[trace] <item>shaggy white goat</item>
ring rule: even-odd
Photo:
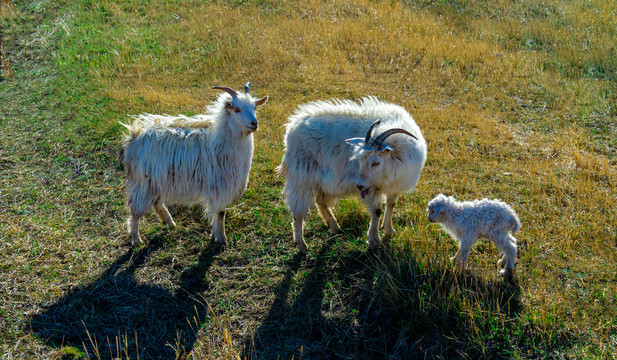
[[[415,188],[426,159],[426,143],[419,128],[412,118],[402,107],[380,101],[373,97],[367,97],[357,103],[349,100],[318,101],[302,105],[289,117],[285,139],[286,152],[278,169],[279,174],[286,174],[284,197],[293,217],[294,238],[300,252],[305,252],[307,248],[303,238],[303,224],[312,204],[316,202],[321,217],[334,234],[341,230],[331,211],[341,197],[360,195],[372,215],[368,236],[371,248],[377,247],[380,242],[378,227],[384,196],[387,204],[383,223],[384,235],[389,238],[393,234],[392,215],[394,204],[401,194],[411,191]]]
[[[459,261],[466,268],[471,246],[472,247],[480,236],[491,240],[504,255],[498,263],[501,268],[500,274],[505,275],[514,273],[517,248],[517,240],[513,235],[520,227],[520,220],[512,208],[502,201],[485,199],[472,201],[458,202],[452,197],[439,194],[428,203],[428,221],[438,223],[459,242],[459,249],[451,261]]]
[[[253,153],[253,132],[257,130],[258,124],[255,114],[256,107],[266,103],[268,96],[257,100],[249,95],[249,82],[243,95],[228,87],[212,87],[224,91],[214,103],[208,106],[206,114],[191,117],[147,114],[136,116],[132,124],[124,125],[130,131],[124,142],[126,170],[126,203],[129,210],[128,229],[134,245],[140,243],[138,227],[140,218],[152,207],[163,222],[172,227],[176,225],[165,205],[204,203],[207,216],[212,219],[212,233],[216,242],[222,243],[226,241],[224,222],[226,206],[240,198],[247,186]]]

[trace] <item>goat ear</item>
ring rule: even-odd
[[[231,113],[234,108],[233,103],[232,105],[231,101],[226,101],[225,104],[225,110],[227,113],[227,115],[231,114]]]
[[[268,100],[269,99],[268,96],[264,96],[264,97],[255,101],[255,105],[258,106],[264,105]]]
[[[351,145],[355,147],[363,147],[365,144],[364,138],[358,137],[354,138],[350,138],[345,140],[347,143],[347,144]]]

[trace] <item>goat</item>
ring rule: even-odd
[[[458,202],[452,197],[439,194],[428,203],[428,221],[434,223],[440,223],[443,229],[459,242],[459,249],[451,261],[460,262],[464,269],[467,265],[470,249],[477,241],[480,236],[491,240],[504,255],[498,263],[501,268],[500,275],[514,274],[517,249],[517,240],[513,235],[521,226],[519,218],[513,209],[502,201],[485,199],[472,201]]]
[[[289,117],[284,141],[286,149],[282,162],[277,169],[280,175],[287,175],[283,193],[293,217],[294,238],[300,252],[306,252],[307,248],[303,238],[304,221],[313,203],[317,204],[320,215],[332,233],[341,232],[340,228],[331,210],[341,197],[360,196],[370,211],[371,221],[368,233],[369,245],[373,249],[380,245],[379,224],[384,196],[387,202],[383,224],[385,238],[391,237],[395,231],[392,224],[392,216],[395,203],[401,194],[412,191],[416,186],[426,159],[426,143],[418,126],[407,112],[400,106],[383,102],[373,97],[366,97],[357,102],[346,100],[317,101],[302,105]]]
[[[224,91],[207,109],[206,114],[189,117],[145,114],[136,116],[130,125],[123,124],[129,131],[123,142],[126,167],[126,205],[129,210],[128,229],[133,245],[141,243],[138,227],[140,218],[153,207],[160,220],[171,227],[176,225],[165,205],[174,204],[190,205],[197,203],[205,204],[205,215],[211,219],[212,235],[217,243],[226,243],[224,223],[227,205],[236,202],[247,188],[253,153],[253,133],[259,128],[255,113],[256,107],[265,104],[269,98],[254,99],[249,93],[250,83],[246,83],[244,95],[230,88],[217,86],[212,88]]]

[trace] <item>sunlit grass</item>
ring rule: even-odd
[[[139,311],[127,306],[111,316],[95,296],[110,297],[113,281],[140,289],[143,301],[165,294],[178,306],[191,303],[185,297],[205,298],[212,307],[191,324],[191,344],[169,342],[178,357],[214,358],[224,350],[230,357],[313,354],[338,355],[411,356],[423,351],[429,356],[515,358],[560,357],[610,357],[617,348],[615,329],[617,206],[616,78],[617,6],[614,1],[499,0],[482,3],[462,0],[382,2],[344,0],[292,2],[260,0],[196,2],[88,1],[54,4],[1,2],[4,50],[16,78],[0,81],[6,126],[1,134],[0,163],[3,201],[8,202],[1,221],[4,283],[18,297],[3,297],[3,339],[26,354],[41,354],[62,344],[30,336],[24,321],[44,312],[53,318],[76,308],[59,306],[63,300],[95,304],[89,329],[100,336],[115,316],[138,323],[153,316],[147,306]],[[428,160],[416,192],[403,196],[395,211],[393,248],[369,255],[364,240],[369,217],[359,200],[343,200],[335,212],[346,234],[332,238],[315,213],[307,220],[308,257],[297,259],[291,235],[290,218],[279,196],[284,181],[273,172],[282,155],[283,124],[299,103],[332,97],[356,99],[370,94],[405,107],[420,125],[428,144]],[[151,213],[145,217],[143,229],[151,244],[135,250],[144,257],[125,278],[104,273],[129,266],[118,262],[130,253],[124,227],[122,167],[115,159],[122,128],[116,123],[137,112],[198,114],[217,94],[212,85],[239,87],[251,80],[255,96],[270,95],[270,101],[258,113],[260,126],[249,187],[241,201],[230,209],[227,224],[230,245],[223,251],[210,249],[209,229],[199,209],[171,208],[180,227],[166,231]],[[498,251],[491,243],[480,243],[472,250],[470,270],[458,272],[449,261],[457,246],[447,234],[425,220],[426,202],[440,192],[463,199],[499,198],[509,203],[522,219],[515,285],[498,277]],[[74,345],[92,353],[85,332],[60,323]],[[131,331],[126,332],[124,357],[134,358],[140,349]],[[185,308],[165,314],[186,323]],[[71,289],[87,289],[89,295],[71,299]],[[47,18],[38,25],[36,15],[44,13]],[[79,336],[88,346],[73,342]]]

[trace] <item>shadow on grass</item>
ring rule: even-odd
[[[441,267],[436,263],[422,264],[412,253],[396,254],[394,250],[337,252],[332,240],[323,245],[313,260],[297,254],[287,265],[286,273],[274,292],[276,297],[267,315],[251,337],[244,342],[242,359],[289,359],[293,358],[312,359],[370,359],[457,358],[463,356],[486,356],[496,358],[507,358],[512,351],[506,335],[502,340],[482,321],[490,321],[488,317],[498,316],[503,324],[513,323],[520,311],[520,288],[515,281],[486,281],[472,274]],[[487,345],[477,343],[478,339],[467,332],[475,321],[479,331],[503,343]],[[485,311],[485,317],[473,313],[477,311]],[[464,298],[474,293],[472,301]]]
[[[31,330],[47,341],[50,346],[73,346],[89,353],[94,358],[114,358],[173,359],[178,354],[185,354],[191,351],[196,341],[196,334],[202,324],[208,320],[208,308],[199,294],[208,289],[208,284],[203,283],[203,278],[222,248],[211,241],[201,253],[197,263],[182,273],[179,289],[173,292],[162,287],[138,282],[134,276],[136,270],[146,264],[150,254],[160,249],[166,240],[157,236],[148,246],[138,250],[130,250],[120,257],[97,279],[88,285],[71,290],[62,298],[33,317],[30,322]]]
[[[276,297],[268,313],[260,326],[250,339],[245,340],[242,358],[255,359],[288,359],[301,357],[308,359],[318,355],[324,358],[337,358],[332,349],[340,349],[341,344],[332,345],[330,341],[339,341],[344,330],[339,328],[340,324],[336,319],[324,316],[324,312],[329,312],[332,305],[342,307],[333,311],[346,309],[348,304],[331,304],[324,292],[337,279],[355,276],[361,277],[370,276],[370,271],[364,264],[366,253],[354,252],[339,261],[328,254],[332,249],[333,242],[329,241],[323,245],[314,259],[310,259],[307,255],[296,254],[289,262],[283,278],[275,290]]]
[[[522,310],[519,283],[514,279],[487,280],[476,275],[474,271],[462,271],[442,264],[435,259],[420,261],[411,251],[398,249],[391,252],[385,252],[376,257],[375,265],[378,272],[371,311],[366,312],[362,320],[372,331],[373,349],[381,349],[378,356],[393,359],[460,358],[510,359],[518,344],[513,341],[518,330],[518,318]]]

